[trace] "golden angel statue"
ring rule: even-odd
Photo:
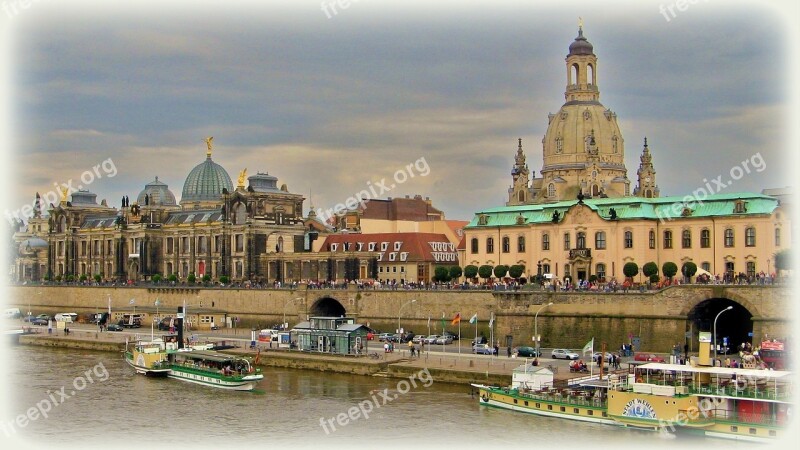
[[[60,188],[61,194],[61,201],[67,201],[68,192],[68,188],[66,187],[62,187]]]
[[[207,154],[210,155],[212,150],[212,142],[214,138],[213,137],[210,137],[203,139],[206,144],[207,144]]]
[[[243,188],[247,171],[247,169],[246,168],[241,171],[240,172],[238,178],[238,182],[237,186]]]

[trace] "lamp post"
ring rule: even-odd
[[[542,263],[540,259],[537,264],[537,280],[536,280],[540,287],[541,289],[542,283]]]
[[[295,301],[299,300],[303,300],[303,298],[295,298],[288,301],[284,304],[283,313],[283,321],[281,325],[281,328],[285,330],[285,328],[288,328],[288,325],[286,321],[286,308],[287,306]]]
[[[538,366],[538,359],[540,351],[540,339],[538,335],[538,314],[544,309],[554,303],[551,302],[547,304],[540,307],[537,311],[535,315],[535,322],[534,320],[535,329],[534,333],[535,347],[536,352],[535,357],[535,361]]]
[[[401,306],[398,313],[398,324],[397,333],[400,333],[401,328],[400,327],[400,323],[401,315],[403,307],[404,307],[409,304],[417,302],[416,301],[416,299],[413,299],[407,302],[402,305]]]
[[[714,366],[716,366],[717,356],[717,339],[716,327],[717,319],[725,312],[733,309],[733,306],[728,306],[728,307],[721,311],[717,314],[714,320],[713,327],[713,335],[714,357]]]

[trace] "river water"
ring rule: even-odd
[[[256,392],[228,392],[168,379],[155,379],[136,375],[116,353],[14,346],[2,350],[13,362],[14,369],[6,372],[6,407],[0,437],[10,436],[35,447],[86,448],[132,448],[164,444],[171,448],[219,448],[281,445],[294,448],[350,448],[354,446],[372,448],[444,448],[455,445],[466,448],[551,447],[558,445],[637,447],[665,444],[671,446],[731,447],[727,441],[688,438],[666,439],[654,433],[524,414],[480,406],[467,386],[438,383],[423,372],[412,383],[408,380],[271,368],[264,369],[265,378]],[[46,418],[41,415],[21,426],[13,420],[38,404],[43,411],[49,403],[53,405]],[[360,414],[343,426],[335,418],[360,404],[369,417]],[[388,388],[388,400],[379,394]]]

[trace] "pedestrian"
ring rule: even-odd
[[[512,355],[512,350],[510,346],[508,346],[507,349],[507,357],[509,357],[509,359]]]
[[[412,345],[410,347],[410,355],[412,359],[415,356],[416,350],[412,343]]]
[[[494,355],[499,355],[499,342],[494,345]]]

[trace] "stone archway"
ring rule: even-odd
[[[744,305],[728,298],[710,298],[696,303],[687,314],[687,332],[691,331],[692,348],[697,349],[697,332],[702,331],[713,331],[714,320],[720,312],[724,311],[717,320],[716,327],[717,334],[716,338],[719,344],[722,344],[723,338],[727,338],[729,347],[734,349],[743,342],[753,342],[753,312]],[[729,311],[725,311],[728,307],[732,307]]]
[[[309,315],[312,316],[340,317],[346,315],[346,309],[339,301],[331,297],[327,296],[315,301],[309,310]]]
[[[129,263],[127,278],[130,280],[134,280],[134,281],[138,280],[139,274],[139,263],[135,260]]]

